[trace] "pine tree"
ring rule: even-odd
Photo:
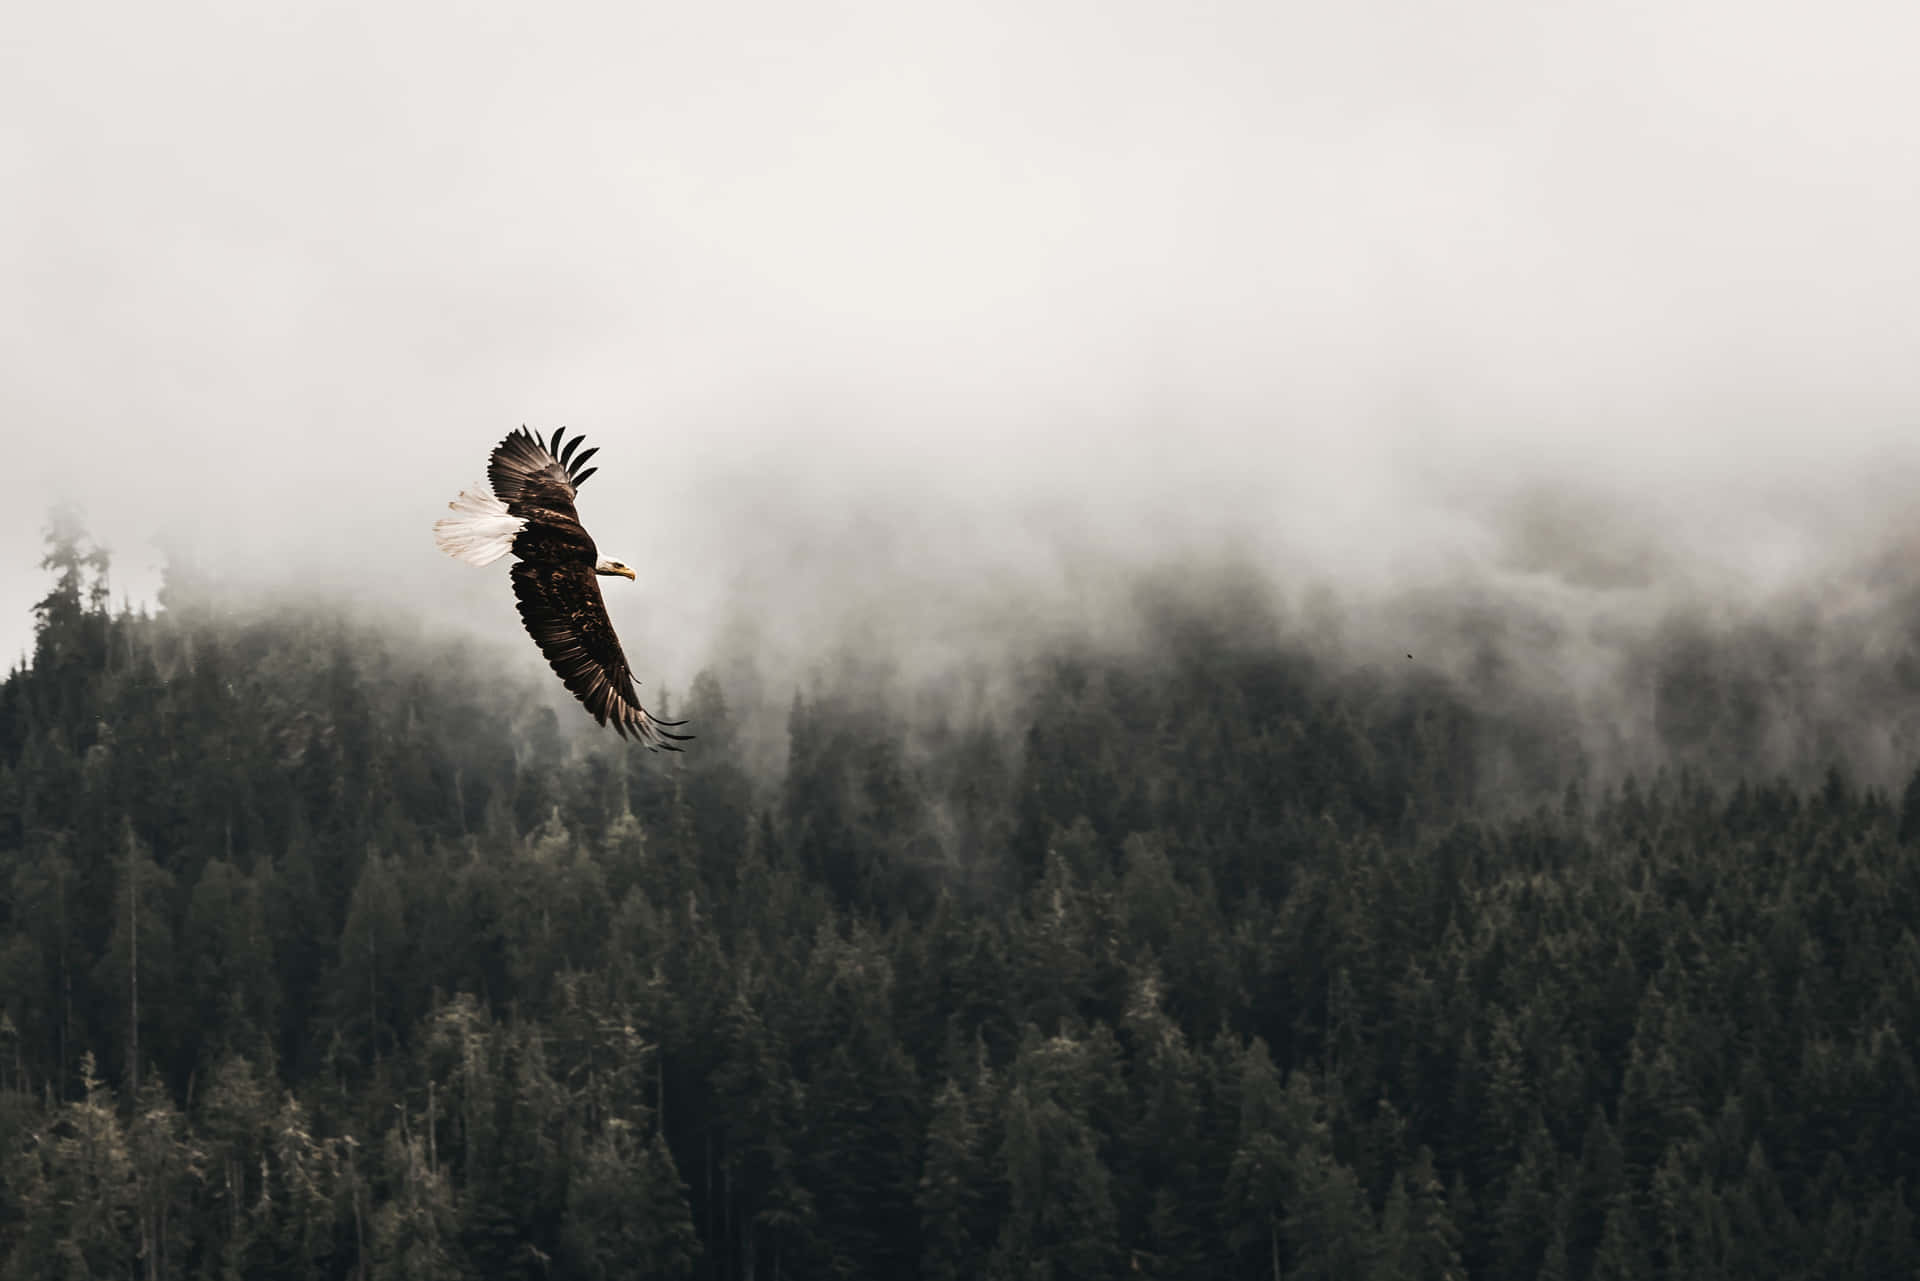
[[[255,1211],[263,1199],[271,1203],[272,1192],[261,1173],[274,1124],[274,1111],[267,1085],[257,1077],[253,1066],[244,1056],[229,1054],[215,1066],[201,1099],[199,1137],[204,1146],[207,1190],[216,1212],[207,1228],[216,1241],[223,1279],[241,1277],[260,1265],[255,1252],[262,1225]]]
[[[275,962],[266,914],[264,869],[246,877],[224,859],[215,858],[203,866],[189,906],[183,938],[183,978],[205,1058],[229,1052],[258,1051],[273,1044],[278,1021]]]
[[[7,951],[7,1005],[26,1044],[38,1043],[42,1074],[64,1079],[77,1032],[74,999],[76,973],[87,971],[74,914],[79,878],[73,862],[62,850],[65,842],[57,839],[46,842],[38,851],[21,851],[11,878],[11,904],[14,933]],[[41,976],[40,986],[32,986],[35,975]]]
[[[79,1072],[83,1096],[62,1108],[62,1124],[42,1136],[45,1167],[56,1211],[48,1276],[127,1276],[135,1262],[138,1191],[134,1159],[107,1085],[97,1077],[91,1052],[82,1055]]]
[[[148,1079],[134,1101],[134,1112],[125,1134],[134,1186],[135,1224],[140,1259],[146,1281],[158,1281],[174,1272],[168,1260],[183,1257],[190,1247],[184,1220],[192,1196],[205,1173],[205,1155],[188,1132],[185,1119],[174,1105],[161,1081]]]
[[[658,1133],[645,1143],[636,1142],[624,1121],[615,1119],[588,1145],[580,1165],[569,1180],[565,1216],[560,1235],[564,1261],[574,1274],[593,1281],[612,1281],[690,1277],[699,1248],[683,1186],[669,1150]]]
[[[339,962],[334,974],[332,1001],[336,1035],[350,1038],[349,1043],[362,1047],[369,1061],[377,1062],[396,1040],[397,983],[404,971],[410,946],[398,876],[391,860],[375,852],[365,860],[359,880],[355,885],[339,940]]]
[[[925,1281],[966,1281],[979,1275],[988,1244],[982,1210],[988,1183],[986,1137],[969,1090],[949,1078],[935,1097],[925,1148],[925,1159],[916,1197],[924,1244],[920,1272]]]
[[[1537,1109],[1522,1145],[1520,1158],[1509,1174],[1504,1199],[1495,1216],[1495,1256],[1501,1276],[1530,1277],[1539,1270],[1558,1198],[1557,1153]]]
[[[1378,1248],[1368,1275],[1370,1281],[1420,1281],[1414,1250],[1411,1220],[1411,1204],[1404,1175],[1396,1172],[1390,1183],[1380,1219]]]
[[[1572,1281],[1573,1275],[1569,1255],[1565,1225],[1565,1213],[1557,1215],[1550,1231],[1536,1281]]]
[[[56,575],[51,591],[33,606],[36,622],[35,671],[61,681],[58,705],[65,724],[75,724],[70,716],[78,711],[85,676],[100,672],[105,666],[107,578],[110,561],[106,550],[88,539],[77,512],[67,507],[52,512],[45,534],[46,548],[40,567]]]
[[[1293,1264],[1288,1276],[1308,1281],[1332,1281],[1367,1276],[1374,1262],[1376,1228],[1365,1195],[1353,1170],[1324,1152],[1303,1151],[1295,1160],[1295,1191],[1284,1219],[1284,1230]]]
[[[1132,1041],[1128,1118],[1115,1159],[1118,1202],[1133,1230],[1127,1234],[1138,1270],[1145,1276],[1190,1276],[1225,1262],[1209,1257],[1217,1233],[1207,1214],[1218,1191],[1217,1177],[1207,1178],[1206,1121],[1202,1103],[1202,1067],[1181,1030],[1162,1007],[1162,989],[1157,974],[1150,969],[1136,980],[1122,1025]]]
[[[1787,1201],[1759,1139],[1750,1144],[1746,1165],[1739,1184],[1729,1197],[1730,1243],[1729,1271],[1732,1276],[1759,1275],[1776,1268],[1791,1266],[1801,1253],[1800,1218]]]
[[[1460,1234],[1449,1207],[1449,1199],[1434,1168],[1433,1152],[1423,1144],[1416,1152],[1407,1180],[1409,1207],[1408,1227],[1414,1275],[1424,1281],[1463,1281],[1466,1272],[1462,1264]]]
[[[1289,1147],[1287,1104],[1265,1042],[1256,1036],[1242,1057],[1240,1081],[1241,1115],[1238,1139],[1226,1180],[1225,1201],[1234,1244],[1241,1249],[1258,1242],[1268,1261],[1273,1281],[1281,1278],[1281,1217],[1294,1187],[1295,1154]]]
[[[264,1191],[253,1209],[263,1239],[270,1243],[274,1261],[270,1274],[309,1281],[323,1275],[322,1266],[334,1252],[336,1224],[343,1183],[350,1201],[349,1216],[358,1215],[357,1184],[342,1172],[350,1153],[351,1135],[341,1139],[317,1139],[313,1134],[306,1109],[289,1093],[273,1116],[268,1144],[267,1179],[272,1195]],[[365,1262],[364,1249],[355,1253],[356,1269]]]
[[[122,820],[112,927],[105,954],[95,966],[94,979],[99,988],[114,995],[126,1033],[125,1067],[130,1093],[138,1095],[143,1057],[158,1049],[150,1037],[143,1050],[141,1030],[158,1024],[164,1028],[172,992],[174,930],[168,918],[166,894],[173,886],[173,876],[155,863],[148,846],[135,835],[130,821]]]
[[[986,1273],[991,1278],[1046,1278],[1050,1281],[1092,1281],[1115,1274],[1118,1226],[1112,1199],[1110,1174],[1099,1153],[1097,1136],[1086,1120],[1044,1093],[1036,1099],[1025,1084],[1015,1083],[1007,1097],[1000,1159],[1009,1189],[1009,1209]]]
[[[1629,1205],[1619,1204],[1608,1210],[1591,1274],[1593,1281],[1651,1281],[1655,1274],[1637,1226],[1634,1212]]]
[[[451,1281],[466,1274],[457,1249],[457,1216],[451,1187],[444,1173],[431,1165],[423,1138],[396,1125],[387,1135],[383,1160],[392,1184],[391,1195],[377,1206],[369,1221],[373,1281]]]
[[[1616,1205],[1625,1203],[1628,1191],[1625,1172],[1625,1159],[1603,1108],[1596,1107],[1589,1121],[1583,1141],[1573,1204],[1574,1212],[1569,1231],[1568,1247],[1570,1258],[1584,1266],[1598,1248],[1608,1211]]]
[[[701,1250],[687,1202],[686,1188],[663,1135],[656,1132],[644,1151],[640,1165],[640,1185],[646,1233],[641,1242],[640,1258],[647,1264],[648,1275],[669,1280],[691,1276]]]

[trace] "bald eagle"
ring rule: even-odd
[[[510,552],[519,558],[511,569],[511,580],[525,626],[565,685],[602,726],[610,723],[622,737],[632,735],[651,749],[682,750],[674,744],[692,738],[668,730],[685,722],[656,720],[640,704],[629,667],[608,616],[595,575],[635,578],[634,571],[618,560],[601,557],[573,507],[576,491],[597,469],[584,466],[598,447],[575,454],[584,437],[577,434],[563,445],[564,428],[554,431],[550,442],[522,427],[502,440],[490,456],[487,478],[463,491],[449,506],[455,514],[434,523],[435,540],[445,553],[474,566],[487,566]]]

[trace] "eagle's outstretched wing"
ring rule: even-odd
[[[525,559],[546,560],[582,557],[591,565],[597,558],[597,548],[578,518],[573,501],[579,485],[596,469],[580,467],[597,449],[572,457],[584,437],[577,435],[562,448],[563,429],[555,430],[550,443],[522,426],[502,440],[489,457],[488,489],[507,514],[524,522],[513,544],[513,551]]]
[[[562,447],[565,428],[554,430],[550,442],[522,426],[507,436],[493,452],[487,469],[493,494],[511,509],[516,503],[573,513],[573,501],[579,487],[599,469],[584,465],[599,449],[595,447],[573,456],[585,437],[577,434]]]
[[[601,725],[611,724],[622,737],[631,735],[651,748],[680,751],[675,744],[691,737],[672,733],[664,727],[683,723],[657,721],[640,704],[630,670],[608,617],[591,564],[574,561],[534,561],[522,559],[513,565],[511,575],[520,613],[527,628],[556,673]]]

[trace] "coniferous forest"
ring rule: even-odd
[[[152,614],[112,606],[105,559],[72,527],[54,527],[33,655],[0,689],[0,1272],[6,1278],[835,1278],[1601,1279],[1915,1276],[1920,1105],[1920,788],[1858,783],[1838,756],[1793,774],[1748,766],[1741,743],[1766,714],[1764,681],[1666,710],[1673,756],[1609,778],[1581,768],[1549,705],[1490,701],[1447,677],[1334,663],[1281,618],[1253,628],[1224,607],[1149,590],[1135,650],[1060,642],[1014,674],[1017,699],[892,698],[854,662],[783,690],[717,668],[671,699],[699,737],[683,757],[645,754],[602,733],[527,667],[507,671],[470,645],[312,611],[223,608],[218,589],[173,578]],[[769,702],[784,720],[776,770],[750,745]],[[1708,636],[1692,670],[1723,667]]]

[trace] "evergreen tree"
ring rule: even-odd
[[[130,1089],[138,1093],[143,1055],[160,1059],[169,1037],[156,1044],[151,1029],[170,1031],[175,929],[171,923],[167,896],[174,878],[154,862],[150,850],[134,833],[130,822],[122,821],[113,907],[113,925],[105,953],[96,965],[93,977],[96,988],[112,995],[127,1029],[125,1066]],[[150,1030],[145,1050],[140,1039],[143,1026]]]
[[[924,1245],[920,1273],[926,1281],[964,1281],[979,1275],[987,1243],[981,1211],[987,1188],[986,1136],[968,1091],[949,1078],[936,1096],[927,1135],[925,1160],[915,1202],[920,1213]]]
[[[38,1262],[47,1276],[62,1278],[128,1274],[137,1254],[136,1222],[140,1209],[135,1160],[108,1087],[98,1078],[90,1051],[80,1059],[81,1097],[63,1107],[59,1123],[39,1135],[40,1161],[46,1192],[43,1208],[50,1211],[48,1254]]]
[[[1293,1263],[1289,1276],[1317,1281],[1368,1276],[1374,1261],[1376,1228],[1363,1191],[1353,1169],[1323,1153],[1303,1151],[1296,1159],[1295,1190],[1285,1217],[1284,1229]]]
[[[223,859],[212,859],[202,869],[189,906],[182,939],[186,949],[182,967],[193,1021],[202,1039],[204,1058],[229,1053],[259,1052],[274,1043],[279,1013],[275,980],[276,966],[266,913],[263,868],[246,877]]]
[[[582,1162],[569,1181],[565,1218],[561,1231],[563,1257],[574,1274],[595,1281],[617,1281],[622,1278],[682,1278],[692,1275],[698,1244],[677,1168],[659,1135],[640,1145],[628,1134],[626,1124],[616,1119],[588,1144]]]
[[[1508,1176],[1504,1200],[1495,1215],[1495,1255],[1500,1275],[1523,1277],[1534,1275],[1540,1268],[1552,1226],[1554,1208],[1558,1200],[1556,1151],[1537,1110],[1522,1146],[1520,1158]]]
[[[1449,1200],[1435,1171],[1432,1152],[1423,1144],[1416,1153],[1406,1183],[1409,1198],[1408,1229],[1412,1275],[1424,1281],[1461,1281],[1466,1275],[1460,1256],[1460,1235],[1449,1208]]]
[[[378,1281],[440,1281],[465,1275],[458,1251],[456,1210],[451,1187],[444,1173],[432,1164],[422,1139],[397,1127],[388,1131],[384,1157],[393,1192],[370,1216],[371,1276]]]
[[[134,1213],[138,1255],[147,1281],[159,1281],[175,1271],[168,1261],[184,1257],[191,1245],[184,1220],[193,1194],[204,1175],[204,1154],[187,1131],[186,1122],[159,1081],[151,1078],[139,1089],[126,1139],[134,1190]]]
[[[1243,1055],[1239,1085],[1241,1116],[1238,1140],[1227,1176],[1225,1197],[1234,1243],[1241,1248],[1258,1243],[1268,1260],[1274,1281],[1281,1277],[1281,1222],[1285,1207],[1294,1190],[1296,1151],[1288,1143],[1302,1118],[1289,1117],[1287,1102],[1265,1042],[1256,1037]]]
[[[1649,1281],[1655,1274],[1637,1226],[1634,1212],[1630,1206],[1622,1204],[1611,1207],[1606,1216],[1591,1275],[1594,1281]]]
[[[213,1239],[208,1252],[219,1255],[221,1278],[238,1278],[260,1266],[262,1224],[257,1211],[263,1202],[271,1205],[271,1189],[261,1173],[274,1127],[274,1108],[266,1087],[247,1058],[232,1053],[217,1063],[202,1097],[198,1131],[204,1150],[205,1180],[215,1214],[207,1227]]]
[[[1001,1160],[1009,1190],[1009,1210],[985,1275],[992,1278],[1034,1278],[1040,1281],[1086,1281],[1112,1275],[1116,1265],[1118,1228],[1112,1200],[1110,1175],[1097,1149],[1097,1138],[1086,1120],[1052,1097],[1035,1098],[1025,1084],[1014,1084],[1006,1100]]]

